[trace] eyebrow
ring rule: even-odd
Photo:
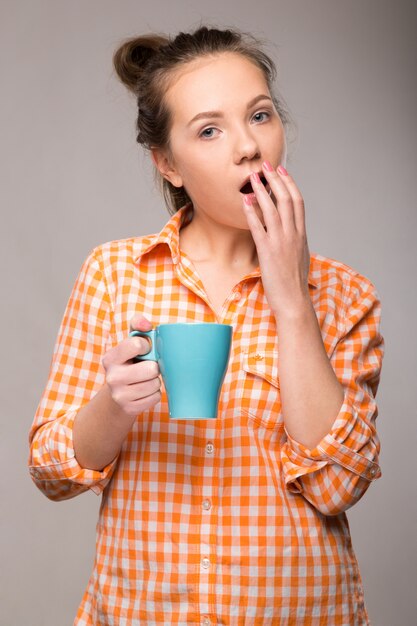
[[[218,118],[225,117],[221,111],[206,111],[200,113],[195,116],[188,122],[187,126],[189,126],[196,121],[200,119],[207,118]],[[262,100],[266,99],[272,102],[270,96],[264,94],[260,94],[251,100],[247,105],[247,111],[258,102]]]

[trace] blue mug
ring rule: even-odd
[[[157,361],[167,391],[169,414],[171,419],[212,419],[217,417],[218,403],[221,389],[227,369],[230,353],[233,327],[225,324],[209,323],[169,323],[159,325],[154,329],[147,332],[134,330],[129,335],[148,338],[151,342],[150,353],[136,356],[135,361],[150,360]]]

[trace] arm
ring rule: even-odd
[[[306,233],[304,200],[293,178],[280,166],[276,170],[266,161],[262,168],[276,200],[271,198],[257,175],[252,176],[251,181],[262,215],[263,223],[248,198],[244,195],[244,208],[257,251],[265,293],[277,322],[280,345],[280,381],[284,420],[287,437],[281,451],[281,457],[284,479],[288,489],[303,496],[324,515],[335,515],[349,508],[364,494],[370,482],[381,475],[378,464],[379,442],[375,428],[377,409],[375,401],[384,349],[384,341],[379,331],[380,304],[373,286],[367,279],[358,280],[355,287],[343,298],[345,324],[329,362],[309,297],[308,282],[310,259]]]
[[[35,483],[49,499],[60,500],[72,497],[89,489],[100,494],[109,481],[114,471],[122,444],[139,414],[150,408],[160,400],[160,381],[157,363],[150,361],[136,363],[132,361],[134,356],[147,353],[150,348],[146,339],[131,336],[109,350],[112,308],[103,271],[97,254],[93,251],[83,265],[70,297],[56,342],[48,380],[30,432],[30,473]],[[131,329],[148,330],[152,327],[149,321],[138,315],[131,320]]]
[[[305,297],[294,312],[281,313],[276,316],[276,321],[279,343],[280,393],[286,433],[308,448],[313,448],[330,429],[342,405],[344,398],[344,391],[329,360],[323,341],[315,311],[310,297]]]
[[[316,339],[317,332],[312,321],[303,326],[305,332],[295,333],[295,341],[288,340],[284,357],[291,370],[290,362],[297,363],[299,374],[299,388],[294,397],[301,398],[298,406],[290,397],[288,405],[293,411],[284,418],[287,441],[282,448],[281,455],[285,483],[290,491],[301,494],[321,512],[327,515],[336,515],[348,509],[360,499],[372,481],[381,476],[378,460],[380,445],[375,426],[375,422],[378,412],[375,397],[379,383],[384,351],[384,341],[380,331],[380,301],[373,285],[369,283],[365,292],[357,286],[346,305],[344,329],[328,362],[331,366],[343,390],[342,403],[338,411],[334,409],[338,402],[337,387],[333,392],[333,381],[322,361],[322,352]],[[290,393],[297,378],[286,371],[288,388],[283,393]],[[286,332],[292,332],[288,324]],[[302,398],[307,398],[308,402],[303,402]],[[283,377],[281,372],[281,391]]]
[[[90,489],[99,495],[110,479],[115,466],[116,458],[99,471],[83,468],[76,459],[73,440],[73,423],[78,412],[105,383],[105,373],[100,361],[106,347],[110,332],[112,310],[102,271],[93,251],[85,261],[75,283],[64,314],[55,345],[47,383],[35,415],[29,436],[30,449],[29,468],[31,476],[38,488],[50,499],[59,500],[69,498]]]

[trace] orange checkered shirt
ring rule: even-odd
[[[380,333],[380,302],[373,284],[349,266],[318,254],[311,254],[309,290],[328,356],[345,393],[343,405],[329,433],[311,450],[290,437],[286,431],[281,408],[278,363],[279,341],[274,317],[268,305],[258,270],[246,275],[231,291],[217,320],[194,266],[179,247],[179,230],[185,219],[192,217],[192,206],[184,205],[158,234],[109,242],[95,248],[84,262],[69,300],[55,346],[49,377],[30,432],[30,473],[36,485],[52,500],[71,498],[89,489],[102,495],[94,567],[74,623],[79,626],[118,626],[174,624],[347,626],[369,624],[360,573],[352,545],[345,511],[360,499],[372,481],[382,475],[378,463],[380,444],[374,425],[378,413],[375,396],[379,383],[385,341]],[[159,405],[139,415],[117,458],[100,472],[80,467],[74,453],[72,434],[74,417],[105,382],[102,355],[128,336],[130,319],[140,312],[155,324],[171,322],[220,322],[233,325],[232,349],[216,420],[186,421],[170,420],[164,387]]]

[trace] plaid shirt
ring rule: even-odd
[[[84,263],[69,300],[56,342],[49,377],[30,432],[30,473],[36,485],[52,500],[68,499],[89,489],[103,495],[97,531],[96,562],[74,623],[79,626],[130,626],[139,624],[258,625],[369,625],[357,561],[351,543],[346,510],[359,500],[373,480],[382,475],[378,463],[380,444],[374,425],[378,410],[375,402],[384,351],[384,341],[379,331],[380,303],[373,283],[347,265],[318,254],[311,254],[309,289],[329,359],[345,391],[344,402],[330,431],[313,450],[288,436],[281,409],[278,363],[279,340],[275,321],[264,294],[259,268],[237,283],[222,306],[221,319],[217,319],[193,264],[179,248],[179,230],[190,209],[186,204],[168,222],[159,234],[108,242],[94,249]],[[128,336],[130,318],[141,312],[155,325],[168,322],[220,322],[233,325],[232,349],[216,420],[188,421],[169,420],[165,387],[159,405],[139,415],[117,458],[101,471],[83,469],[75,458],[72,436],[73,418],[105,382],[102,355]]]

